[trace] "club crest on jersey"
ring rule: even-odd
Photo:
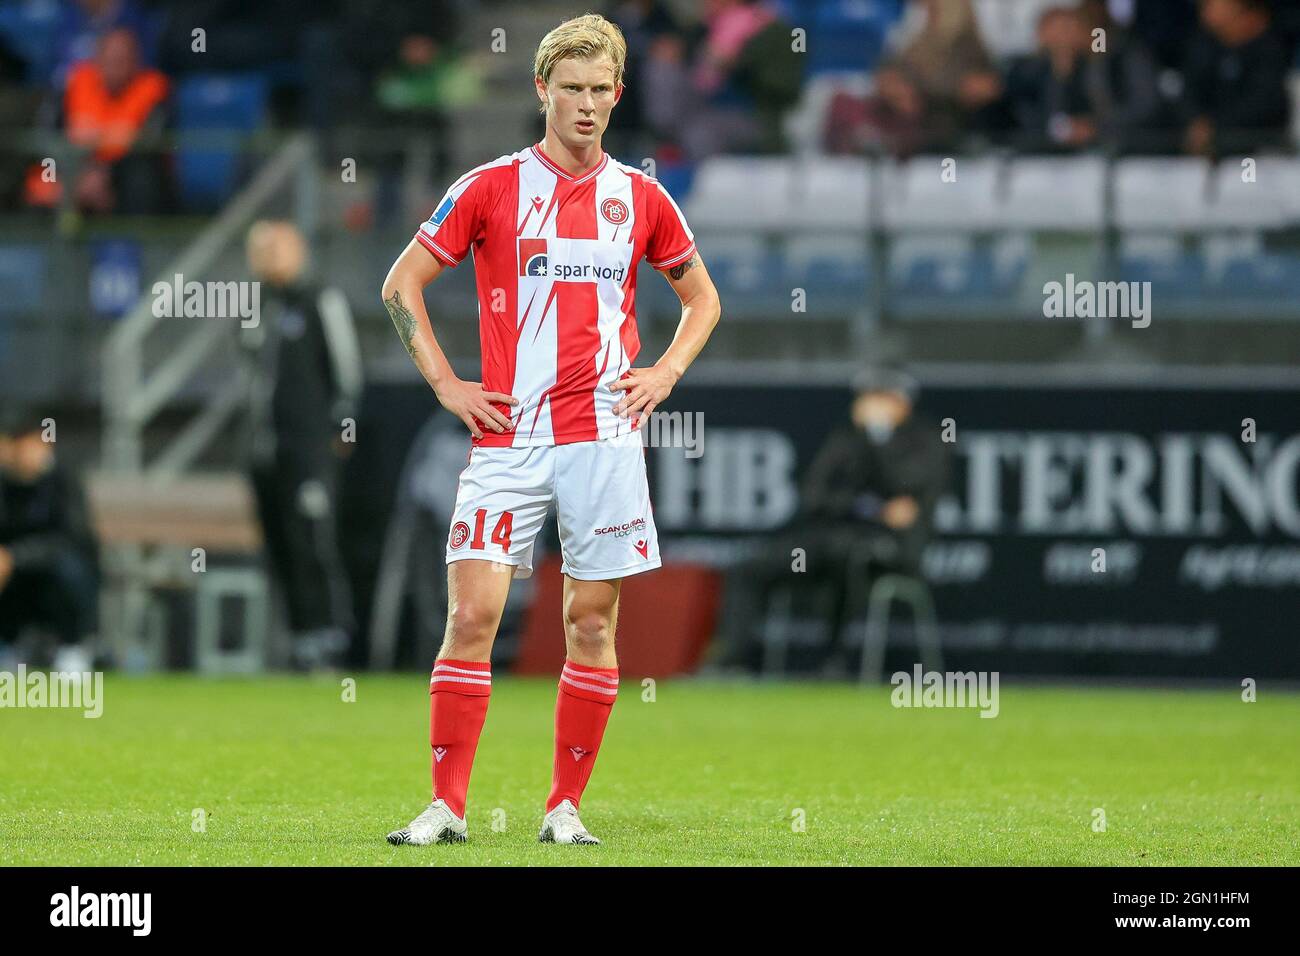
[[[600,206],[602,216],[609,222],[616,225],[626,224],[629,218],[629,209],[622,200],[615,198],[608,198]]]
[[[520,276],[544,276],[549,275],[547,247],[546,239],[520,238],[518,249]]]
[[[451,531],[450,538],[450,546],[452,550],[458,549],[464,545],[470,534],[469,526],[463,520],[455,523]]]
[[[448,195],[434,212],[429,221],[434,226],[440,226],[454,208],[455,202],[454,196]]]

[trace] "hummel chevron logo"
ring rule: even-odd
[[[637,551],[644,559],[648,558],[648,543],[644,540],[639,540],[633,545]]]
[[[436,760],[439,764],[447,752],[447,748],[439,746],[432,749]]]
[[[578,746],[569,748],[574,758],[575,762],[579,761],[590,752]]]

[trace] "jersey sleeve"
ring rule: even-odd
[[[653,179],[647,179],[647,204],[649,212],[650,232],[646,249],[646,259],[654,269],[667,269],[687,260],[696,250],[694,237],[679,207],[659,182]]]
[[[482,236],[490,181],[481,171],[467,175],[452,185],[427,221],[420,226],[415,238],[444,265],[455,267],[465,258],[474,242]]]

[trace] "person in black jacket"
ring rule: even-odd
[[[738,566],[729,583],[725,662],[731,664],[753,663],[758,604],[773,588],[815,583],[827,585],[833,597],[829,619],[831,667],[842,666],[844,624],[868,589],[872,576],[891,571],[919,576],[922,552],[932,535],[935,506],[949,479],[949,454],[936,425],[914,414],[917,385],[912,377],[897,367],[872,367],[857,376],[850,423],[833,431],[814,459],[802,482],[799,511],[793,523],[755,559]],[[797,574],[795,562],[801,553],[806,567]]]
[[[1184,72],[1185,82],[1186,151],[1195,155],[1224,156],[1284,145],[1290,109],[1286,83],[1292,55],[1273,28],[1271,7],[1267,0],[1202,0],[1200,16],[1205,31],[1192,42]]]
[[[1106,144],[1124,150],[1163,145],[1159,130],[1153,130],[1161,107],[1155,63],[1142,46],[1111,19],[1104,4],[1090,0],[1078,9],[1052,7],[1042,13],[1037,30],[1039,53],[1014,65],[1008,78],[1006,104],[1017,127],[1014,143],[1024,150],[1036,152],[1078,151]],[[1107,43],[1105,55],[1094,52],[1093,30],[1104,29]]]
[[[97,552],[80,483],[55,462],[54,443],[47,440],[41,420],[34,414],[10,406],[0,416],[0,643],[13,655],[13,645],[28,626],[41,626],[58,638],[62,647],[55,660],[56,669],[81,672],[90,668],[90,644],[96,634],[98,585]]]
[[[338,496],[343,461],[352,447],[349,439],[362,384],[361,359],[350,308],[341,290],[318,284],[309,277],[307,244],[293,223],[263,220],[252,227],[246,242],[250,267],[261,282],[261,320],[244,338],[257,366],[253,403],[252,478],[272,569],[284,592],[293,640],[294,664],[304,669],[328,668],[343,663],[355,626],[351,592],[338,541]]]

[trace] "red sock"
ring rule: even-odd
[[[430,681],[430,739],[433,757],[432,770],[434,799],[443,799],[458,817],[464,817],[467,792],[473,760],[487,711],[491,686],[491,663],[445,659],[436,661]]]
[[[546,804],[547,813],[566,798],[577,807],[593,769],[606,725],[616,697],[618,684],[618,668],[592,668],[566,660],[560,680],[556,709],[555,752],[552,789]]]

